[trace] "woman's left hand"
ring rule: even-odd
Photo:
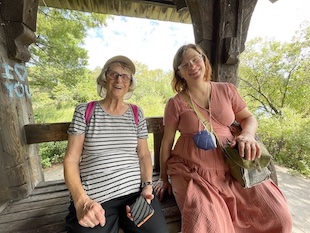
[[[261,156],[261,151],[259,146],[253,135],[241,132],[241,134],[235,138],[235,140],[231,145],[233,148],[237,143],[238,147],[239,153],[241,157],[246,159],[247,160],[252,160],[252,161]]]
[[[146,186],[142,189],[141,196],[142,196],[146,199],[149,204],[152,202],[150,201],[154,199],[153,190],[153,189],[152,185],[148,185]]]
[[[153,189],[151,185],[148,185],[146,186],[142,189],[141,196],[143,196],[150,205],[151,201],[152,200],[154,199],[154,196],[152,192],[153,192]],[[131,220],[133,221],[133,217],[132,217],[130,208],[127,204],[126,209],[127,217]]]

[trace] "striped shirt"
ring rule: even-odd
[[[87,103],[79,104],[75,109],[73,119],[68,130],[68,134],[85,134],[85,138],[83,148],[80,165],[80,173],[82,184],[89,197],[97,202],[102,203],[118,197],[134,193],[139,191],[141,182],[140,167],[137,151],[137,138],[148,138],[146,122],[142,109],[138,108],[139,123],[136,125],[131,107],[122,115],[118,116],[111,115],[104,111],[97,102],[88,126],[86,125],[84,117]]]

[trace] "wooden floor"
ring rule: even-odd
[[[1,211],[0,216],[0,233],[60,233],[65,232],[65,217],[67,214],[67,209],[69,201],[69,193],[62,179],[58,181],[49,181],[40,183],[28,198],[18,201],[10,203]],[[173,198],[169,198],[162,203],[163,210],[170,233],[175,233],[180,231],[180,213]]]

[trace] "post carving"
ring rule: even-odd
[[[29,61],[31,56],[30,52],[28,50],[29,45],[35,42],[36,38],[35,33],[36,29],[36,25],[38,2],[40,0],[0,0],[1,7],[0,12],[2,20],[1,25],[4,29],[6,39],[8,58],[13,59],[25,62]]]
[[[195,43],[200,44],[208,56],[213,69],[213,74],[212,79],[215,81],[223,81],[230,82],[236,85],[237,83],[237,73],[239,62],[239,56],[244,50],[247,33],[251,17],[258,0],[186,0],[187,5],[191,16],[194,29],[195,39]]]

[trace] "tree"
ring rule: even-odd
[[[171,72],[165,72],[159,69],[154,70],[150,70],[146,65],[135,61],[137,72],[135,76],[137,80],[137,87],[134,93],[131,101],[135,102],[142,107],[144,111],[146,116],[163,116],[164,112],[164,108],[165,104],[169,98],[173,95],[172,89],[170,84],[172,79],[172,75]]]
[[[241,61],[239,71],[240,80],[239,87],[241,93],[245,98],[249,108],[258,117],[259,123],[259,134],[263,141],[267,144],[268,148],[275,158],[275,160],[306,175],[310,175],[310,161],[309,120],[310,105],[308,103],[310,96],[310,81],[309,77],[310,53],[310,24],[306,22],[296,34],[293,38],[291,42],[281,43],[273,40],[269,41],[261,38],[257,38],[247,43],[245,52],[241,55]]]
[[[275,41],[268,41],[261,38],[257,38],[247,43],[246,48],[247,48],[241,56],[241,62],[239,70],[239,77],[240,81],[239,86],[242,92],[257,114],[272,115],[282,116],[281,109],[285,107],[291,108],[300,113],[309,114],[310,106],[306,102],[310,97],[310,80],[308,76],[310,57],[310,29],[309,24],[306,24],[293,39],[291,42],[283,43]]]
[[[28,64],[29,82],[35,109],[34,109],[39,120],[48,121],[40,113],[48,113],[53,116],[55,112],[66,106],[74,106],[79,101],[88,99],[84,96],[77,98],[82,82],[85,89],[94,83],[85,81],[90,79],[90,71],[86,68],[88,60],[87,51],[82,47],[87,34],[87,30],[104,25],[108,16],[101,14],[94,14],[76,11],[56,9],[44,7],[39,7],[37,23],[37,40],[35,44],[31,45],[30,50],[32,54],[32,58]],[[36,111],[47,107],[42,103],[53,102],[46,111]]]

